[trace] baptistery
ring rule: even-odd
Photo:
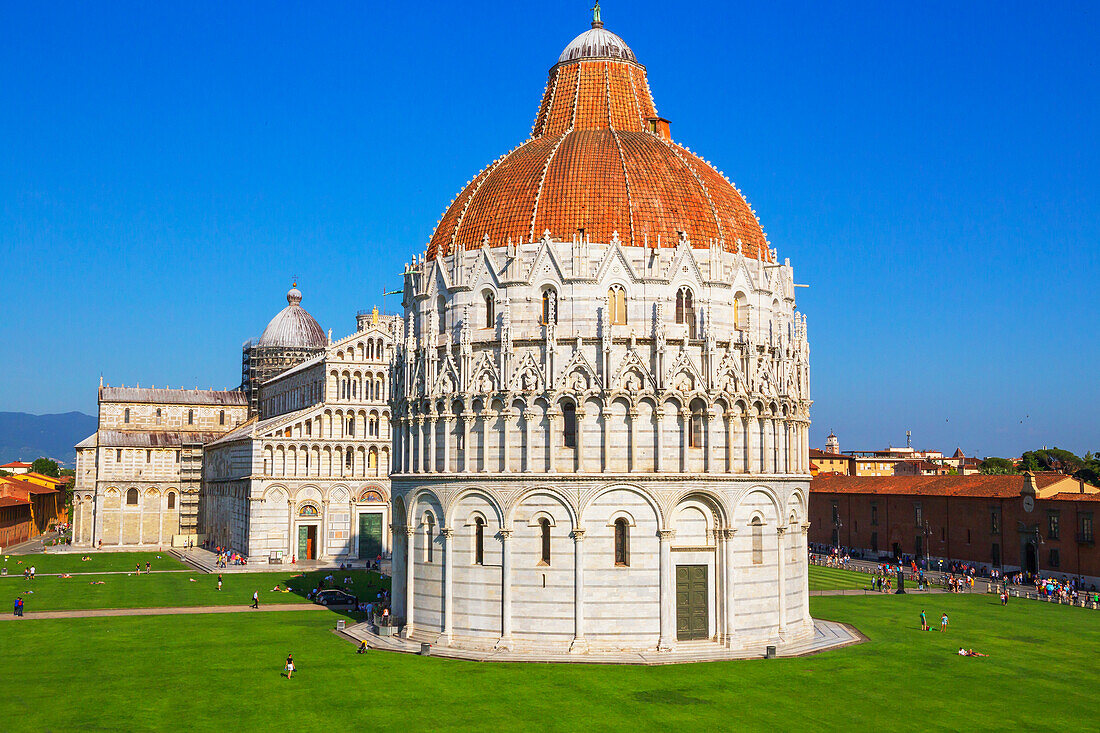
[[[394,365],[393,612],[410,638],[461,647],[573,651],[585,655],[624,650],[670,650],[687,641],[740,649],[812,635],[807,588],[809,372],[806,320],[795,308],[793,270],[770,245],[749,203],[718,169],[671,138],[670,123],[657,112],[644,68],[629,47],[598,20],[568,45],[552,67],[529,139],[475,175],[448,206],[425,249],[404,268],[404,318]]]

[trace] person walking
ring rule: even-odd
[[[924,612],[923,608],[920,614],[921,626],[921,631],[929,631],[929,627],[928,625],[925,610]]]
[[[217,586],[217,590],[220,591],[222,590],[222,575],[220,574],[218,575]]]
[[[151,563],[147,560],[145,569],[147,574],[150,573],[151,569]]]
[[[292,654],[288,654],[285,666],[286,675],[287,679],[290,679],[295,668],[293,660]]]
[[[948,615],[945,611],[941,617],[941,626],[940,631],[946,633],[949,621]]]
[[[17,597],[14,602],[13,615],[19,617],[23,617],[23,605],[24,601],[21,597]]]
[[[32,565],[29,569],[29,576],[32,581],[35,578],[36,570],[35,566]]]
[[[250,608],[258,609],[259,599],[258,589],[257,591],[254,591],[252,603]]]

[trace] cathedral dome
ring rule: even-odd
[[[456,250],[534,241],[549,232],[551,237],[567,241],[581,233],[593,242],[611,242],[616,231],[623,245],[674,247],[683,236],[700,249],[712,242],[754,258],[771,260],[768,243],[754,212],[736,188],[716,168],[671,139],[667,120],[659,118],[643,68],[621,38],[596,24],[571,42],[551,70],[530,140],[497,159],[469,182],[447,209],[428,243],[427,259]]]
[[[323,349],[327,344],[327,339],[321,326],[307,311],[300,306],[302,294],[295,286],[287,294],[288,306],[281,311],[269,322],[256,346],[269,347]]]

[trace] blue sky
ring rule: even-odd
[[[263,329],[297,276],[306,308],[338,336],[351,331],[355,311],[379,303],[382,289],[398,286],[401,263],[422,249],[444,207],[469,177],[529,134],[549,66],[572,37],[588,27],[588,3],[142,3],[10,5],[0,26],[0,248],[4,265],[0,410],[94,413],[98,375],[112,383],[231,387],[239,384],[240,344]],[[813,445],[835,429],[845,450],[903,444],[908,428],[916,446],[1003,456],[1041,445],[1100,451],[1097,319],[1100,227],[1100,10],[1094,4],[974,3],[680,3],[607,0],[602,15],[648,67],[651,88],[675,138],[712,161],[744,191],[781,255],[794,264],[812,344]]]

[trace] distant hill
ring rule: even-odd
[[[14,412],[0,412],[0,464],[18,460],[30,462],[39,457],[46,457],[59,461],[65,468],[73,468],[75,463],[75,444],[94,433],[97,427],[97,418],[80,412],[71,412],[60,414],[36,415]]]

